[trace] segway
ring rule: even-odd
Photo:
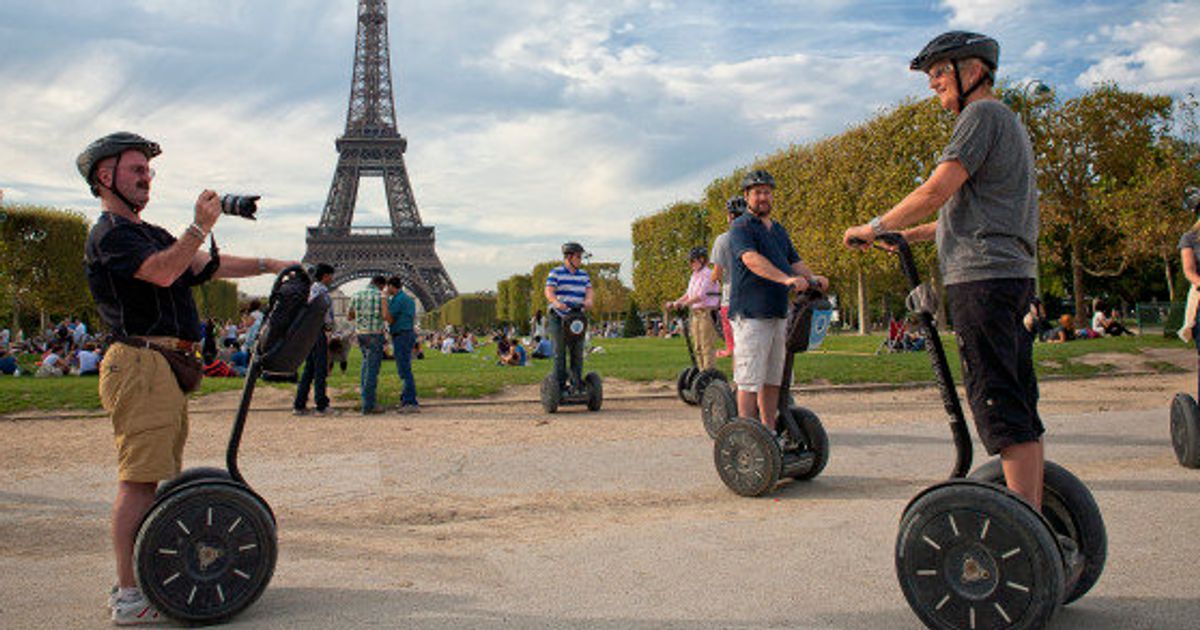
[[[560,387],[553,370],[542,381],[540,391],[541,404],[545,413],[556,413],[559,407],[565,405],[585,405],[589,411],[597,411],[601,409],[603,398],[603,389],[601,377],[594,372],[588,372],[581,383],[569,375],[571,371],[567,364],[568,379],[565,387]],[[573,341],[583,337],[587,330],[587,317],[581,307],[573,306],[566,314],[561,316],[561,323],[564,341]]]
[[[789,316],[785,366],[780,388],[779,402],[775,433],[757,419],[735,417],[716,430],[714,445],[714,460],[719,476],[728,488],[742,496],[759,496],[773,489],[780,479],[809,480],[819,475],[826,466],[829,456],[829,441],[825,430],[817,415],[809,409],[792,404],[789,393],[794,355],[818,347],[828,330],[831,313],[830,303],[818,292],[810,291],[800,295],[793,305]]]
[[[928,289],[923,289],[907,242],[899,234],[882,234],[877,239],[896,251],[903,272],[912,288],[908,302],[927,338],[927,347],[958,453],[950,479],[923,490],[906,507],[901,517],[895,550],[895,566],[902,591],[915,614],[930,628],[968,629],[979,628],[1042,628],[1059,608],[1083,596],[1095,584],[1103,570],[1107,553],[1106,531],[1099,508],[1087,487],[1067,469],[1046,460],[1042,512],[1006,488],[1000,460],[994,460],[967,475],[972,459],[972,446],[963,411],[936,326]]]
[[[715,368],[700,370],[696,358],[696,351],[690,335],[690,327],[686,322],[682,329],[691,362],[691,366],[683,369],[678,376],[676,383],[677,394],[684,403],[690,405],[699,405],[706,388],[713,382],[727,382],[726,376],[719,370]],[[688,317],[694,317],[698,314],[693,309],[686,309],[687,313]],[[709,316],[702,313],[700,316]]]
[[[166,616],[185,623],[208,624],[226,621],[257,601],[272,577],[277,555],[276,520],[267,502],[248,485],[237,465],[238,450],[257,380],[265,372],[286,373],[296,371],[321,332],[329,299],[307,303],[311,280],[302,267],[292,266],[280,273],[272,289],[267,315],[245,378],[243,391],[226,450],[226,470],[215,468],[192,468],[159,486],[154,502],[140,524],[134,547],[134,566],[137,583],[151,604]]]
[[[1180,465],[1191,469],[1200,468],[1200,410],[1195,399],[1188,393],[1178,393],[1173,399],[1170,412],[1170,431],[1175,454]]]

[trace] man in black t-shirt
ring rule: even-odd
[[[111,417],[118,456],[118,487],[113,510],[112,535],[118,582],[109,600],[113,621],[121,625],[154,621],[159,617],[136,586],[131,559],[138,525],[152,503],[158,482],[178,474],[188,429],[186,397],[159,348],[195,353],[201,326],[190,288],[212,277],[232,278],[279,272],[294,263],[266,258],[249,258],[223,255],[216,259],[199,250],[221,214],[221,202],[215,191],[203,190],[195,205],[194,220],[179,238],[141,219],[155,174],[148,161],[161,153],[159,145],[133,133],[117,132],[94,141],[77,158],[78,169],[101,204],[102,213],[88,236],[85,255],[87,278],[101,318],[116,338],[102,363],[99,384],[100,401]]]

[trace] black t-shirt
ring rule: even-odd
[[[193,341],[200,341],[200,321],[190,288],[196,277],[190,267],[166,289],[134,277],[146,258],[175,244],[176,238],[162,228],[145,222],[137,223],[105,211],[92,229],[87,240],[85,258],[88,283],[102,320],[114,333],[135,336],[168,336]]]

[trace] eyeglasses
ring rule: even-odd
[[[153,180],[156,176],[156,171],[152,168],[142,165],[137,165],[129,168],[130,172],[139,178],[146,177]]]
[[[954,71],[954,66],[950,63],[946,63],[932,69],[927,73],[929,80],[935,80],[940,78],[945,75]]]

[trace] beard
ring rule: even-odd
[[[769,216],[772,210],[772,206],[771,202],[760,202],[759,204],[750,207],[751,213],[758,218],[765,218]]]

